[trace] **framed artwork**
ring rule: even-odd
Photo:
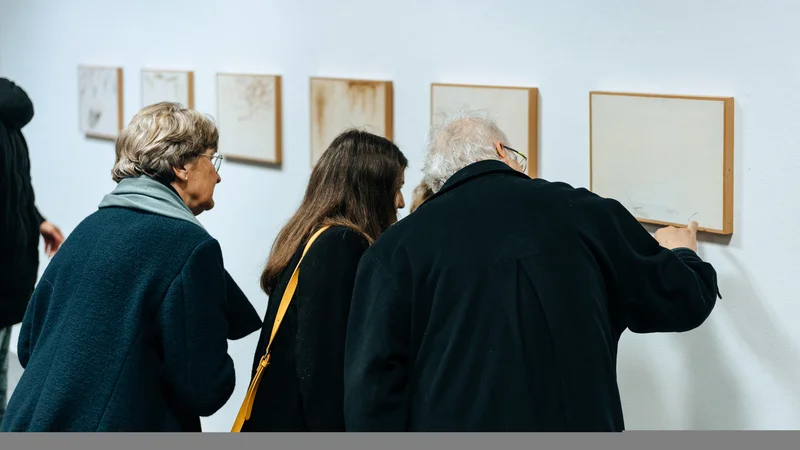
[[[191,71],[182,71],[142,69],[142,107],[163,101],[176,102],[180,103],[190,109],[194,108],[194,73]]]
[[[393,86],[391,81],[379,81],[314,77],[310,78],[310,122],[311,166],[313,167],[335,137],[348,128],[357,127],[392,140],[393,136]]]
[[[641,222],[660,225],[687,226],[692,219],[698,221],[700,231],[728,235],[733,233],[733,185],[734,99],[730,97],[709,97],[630,93],[590,92],[590,126],[591,190],[601,196],[615,199],[621,203]]]
[[[219,73],[217,77],[218,103],[217,121],[220,132],[220,151],[228,160],[267,165],[280,165],[282,161],[282,126],[281,75],[237,74]]]
[[[498,125],[506,134],[510,142],[505,144],[524,154],[528,160],[527,174],[534,178],[538,176],[538,100],[539,92],[537,88],[529,87],[492,86],[434,83],[431,86],[431,122],[433,126],[441,113],[451,114],[463,109],[482,110],[487,112],[496,120]]]
[[[123,69],[119,67],[108,67],[81,65],[78,68],[79,94],[79,120],[80,130],[88,137],[111,140],[115,140],[119,133],[123,128]]]

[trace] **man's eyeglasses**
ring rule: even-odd
[[[220,154],[211,155],[201,154],[200,156],[208,157],[214,166],[216,171],[219,172],[223,158],[224,157]]]
[[[511,156],[521,167],[523,172],[527,174],[527,157],[518,151],[512,148],[505,145],[501,144],[504,149],[510,151]]]

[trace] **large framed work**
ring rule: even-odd
[[[464,109],[485,111],[496,120],[498,125],[506,134],[510,142],[505,144],[524,154],[528,160],[528,176],[538,177],[538,100],[539,92],[537,88],[529,87],[494,86],[454,84],[432,83],[431,88],[431,124],[434,125],[440,114],[452,114]]]
[[[190,109],[194,108],[194,73],[190,71],[160,70],[148,69],[143,69],[141,74],[142,78],[142,106],[145,106],[165,101],[172,102],[177,102]]]
[[[590,189],[599,195],[615,199],[621,203],[641,222],[662,225],[685,226],[692,220],[696,220],[701,231],[728,235],[733,233],[733,181],[734,99],[730,97],[712,97],[603,92],[590,92],[590,146],[591,174]]]
[[[219,73],[217,77],[218,99],[218,115],[217,120],[220,133],[220,151],[228,160],[267,165],[279,165],[282,161],[282,122],[281,75],[256,75]]]
[[[391,81],[381,81],[312,77],[310,81],[310,116],[311,166],[313,167],[335,137],[347,128],[355,127],[363,129],[391,140],[393,139],[393,86]]]
[[[123,69],[119,67],[109,67],[81,65],[78,68],[79,96],[79,120],[80,130],[88,137],[111,140],[115,140],[123,126]]]

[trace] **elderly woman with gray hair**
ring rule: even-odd
[[[19,359],[25,371],[12,397],[2,424],[2,431],[200,431],[200,416],[210,416],[227,402],[235,386],[234,363],[227,352],[227,339],[239,339],[262,327],[258,314],[225,269],[219,244],[194,217],[213,206],[214,186],[221,181],[218,172],[221,157],[216,154],[218,130],[210,118],[174,103],[159,103],[143,108],[116,140],[116,163],[111,173],[118,186],[100,202],[99,209],[79,224],[47,267],[33,295],[23,321],[19,342]]]

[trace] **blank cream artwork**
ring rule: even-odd
[[[194,73],[189,71],[152,70],[145,68],[142,72],[142,106],[146,106],[164,101],[171,102],[178,102],[188,108],[194,108]]]
[[[219,150],[227,159],[242,162],[269,164],[281,164],[282,158],[281,119],[281,76],[275,75],[217,74],[218,107],[217,122],[220,133]]]
[[[114,67],[102,67],[81,65],[78,69],[79,93],[79,118],[80,130],[87,136],[96,138],[114,140],[123,127],[123,96],[122,92],[123,80],[123,73],[122,68]]]
[[[509,141],[505,144],[528,157],[528,175],[535,178],[538,174],[538,88],[445,84],[433,83],[431,87],[431,122],[434,126],[444,114],[452,114],[464,109],[485,111],[507,135]]]
[[[698,221],[699,230],[719,234],[732,234],[733,227],[733,97],[686,97],[662,95],[591,92],[590,97],[590,126],[591,190],[599,195],[619,201],[641,222],[663,225],[686,226],[692,220]]]
[[[313,167],[335,137],[347,128],[356,127],[393,140],[393,128],[392,83],[388,81],[377,81],[323,78],[310,78],[311,119],[310,136],[311,144],[311,163]]]

